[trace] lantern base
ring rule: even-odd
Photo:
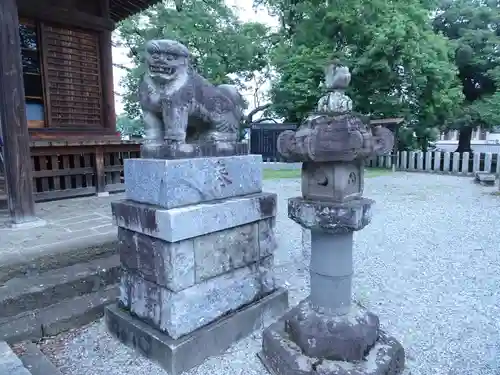
[[[294,336],[292,325],[293,320],[304,318],[299,310],[304,302],[287,313],[280,319],[265,330],[263,334],[263,345],[259,357],[268,370],[273,374],[316,375],[361,375],[365,374],[378,375],[401,375],[405,369],[405,352],[401,344],[394,338],[377,329],[373,338],[373,330],[353,329],[357,324],[357,318],[347,318],[350,314],[332,319],[328,324],[320,324],[314,328],[315,336],[307,337],[308,344],[313,354],[322,354],[315,348],[328,345],[327,341],[322,339],[330,334],[333,339],[333,331],[338,330],[342,331],[335,339],[337,343],[331,343],[330,350],[341,351],[341,346],[356,350],[356,346],[363,342],[370,343],[358,360],[325,358],[320,355],[314,356],[308,355],[300,345],[305,343]],[[375,319],[378,327],[378,318],[365,310],[359,310],[356,315],[366,322]],[[348,332],[352,334],[342,335]]]

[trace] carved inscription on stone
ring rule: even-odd
[[[216,178],[220,183],[221,187],[225,187],[233,183],[229,176],[229,173],[223,161],[221,160],[217,160],[215,164],[216,169],[215,167]]]
[[[340,173],[338,177],[344,180],[344,184],[339,184],[343,190],[345,197],[360,196],[362,187],[360,183],[359,174],[359,169],[360,169],[358,165],[349,165],[345,170]]]
[[[348,184],[351,185],[355,185],[357,181],[357,177],[355,172],[351,172],[349,175],[348,180]]]

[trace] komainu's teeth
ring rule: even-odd
[[[151,72],[156,73],[161,73],[171,75],[175,72],[175,69],[170,67],[155,66],[151,66],[150,69]]]

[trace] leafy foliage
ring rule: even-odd
[[[452,48],[446,39],[434,33],[430,21],[430,12],[417,0],[394,1],[376,0],[353,0],[348,2],[307,0],[266,0],[262,2],[281,19],[280,40],[273,49],[272,62],[279,74],[273,84],[271,93],[276,113],[290,121],[300,121],[314,106],[321,93],[318,86],[323,76],[323,67],[333,58],[340,58],[350,67],[353,74],[350,91],[356,110],[376,118],[403,117],[422,139],[438,133],[431,128],[443,126],[447,118],[458,110],[458,105],[462,100],[461,88],[453,61]]]
[[[465,99],[461,110],[456,116],[451,118],[449,124],[450,128],[460,129],[460,142],[458,151],[470,151],[470,138],[473,127],[480,126],[485,129],[500,125],[500,115],[498,110],[500,103],[500,0],[483,0],[445,0],[440,5],[440,9],[434,20],[434,27],[436,31],[442,33],[453,41],[455,46],[455,61],[459,71],[459,77],[462,83]]]
[[[142,52],[145,42],[150,39],[175,39],[186,45],[192,53],[192,62],[200,74],[215,84],[229,83],[241,86],[254,77],[255,73],[267,65],[267,27],[259,23],[243,23],[239,21],[234,11],[221,0],[184,0],[180,6],[172,1],[164,1],[142,13],[124,20],[117,29],[120,43],[129,48],[135,67],[128,72],[122,83],[125,92],[124,99],[124,109],[130,118],[139,118],[140,112],[137,95],[138,84],[145,70],[142,58]]]
[[[122,135],[135,136],[140,136],[144,135],[144,126],[141,119],[139,118],[134,119],[130,118],[125,114],[117,116],[117,129]]]
[[[469,150],[472,128],[479,125],[485,128],[500,125],[500,0],[352,0],[348,2],[329,0],[254,0],[256,5],[263,5],[281,21],[278,31],[271,34],[267,27],[258,23],[241,23],[234,11],[221,0],[195,0],[175,1],[169,0],[157,5],[142,14],[123,21],[118,28],[121,43],[129,48],[136,67],[130,70],[122,83],[125,88],[125,109],[130,119],[139,118],[140,112],[136,95],[138,82],[144,70],[141,60],[142,50],[145,40],[155,38],[168,38],[180,40],[192,51],[194,64],[200,73],[214,83],[232,83],[243,86],[265,68],[271,66],[276,74],[264,76],[271,77],[270,107],[264,104],[265,116],[281,117],[290,122],[300,122],[315,106],[322,92],[319,87],[325,65],[335,57],[348,65],[352,72],[352,81],[348,93],[353,99],[356,111],[374,118],[404,117],[407,125],[400,131],[400,144],[407,148],[424,148],[445,128],[461,129],[459,152]],[[123,127],[131,129],[141,124],[137,122]]]

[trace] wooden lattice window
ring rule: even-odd
[[[101,128],[103,123],[100,67],[99,54],[99,33],[91,31],[72,29],[46,24],[42,24],[42,34],[47,96],[50,102],[48,106],[48,114],[50,126],[56,128]]]

